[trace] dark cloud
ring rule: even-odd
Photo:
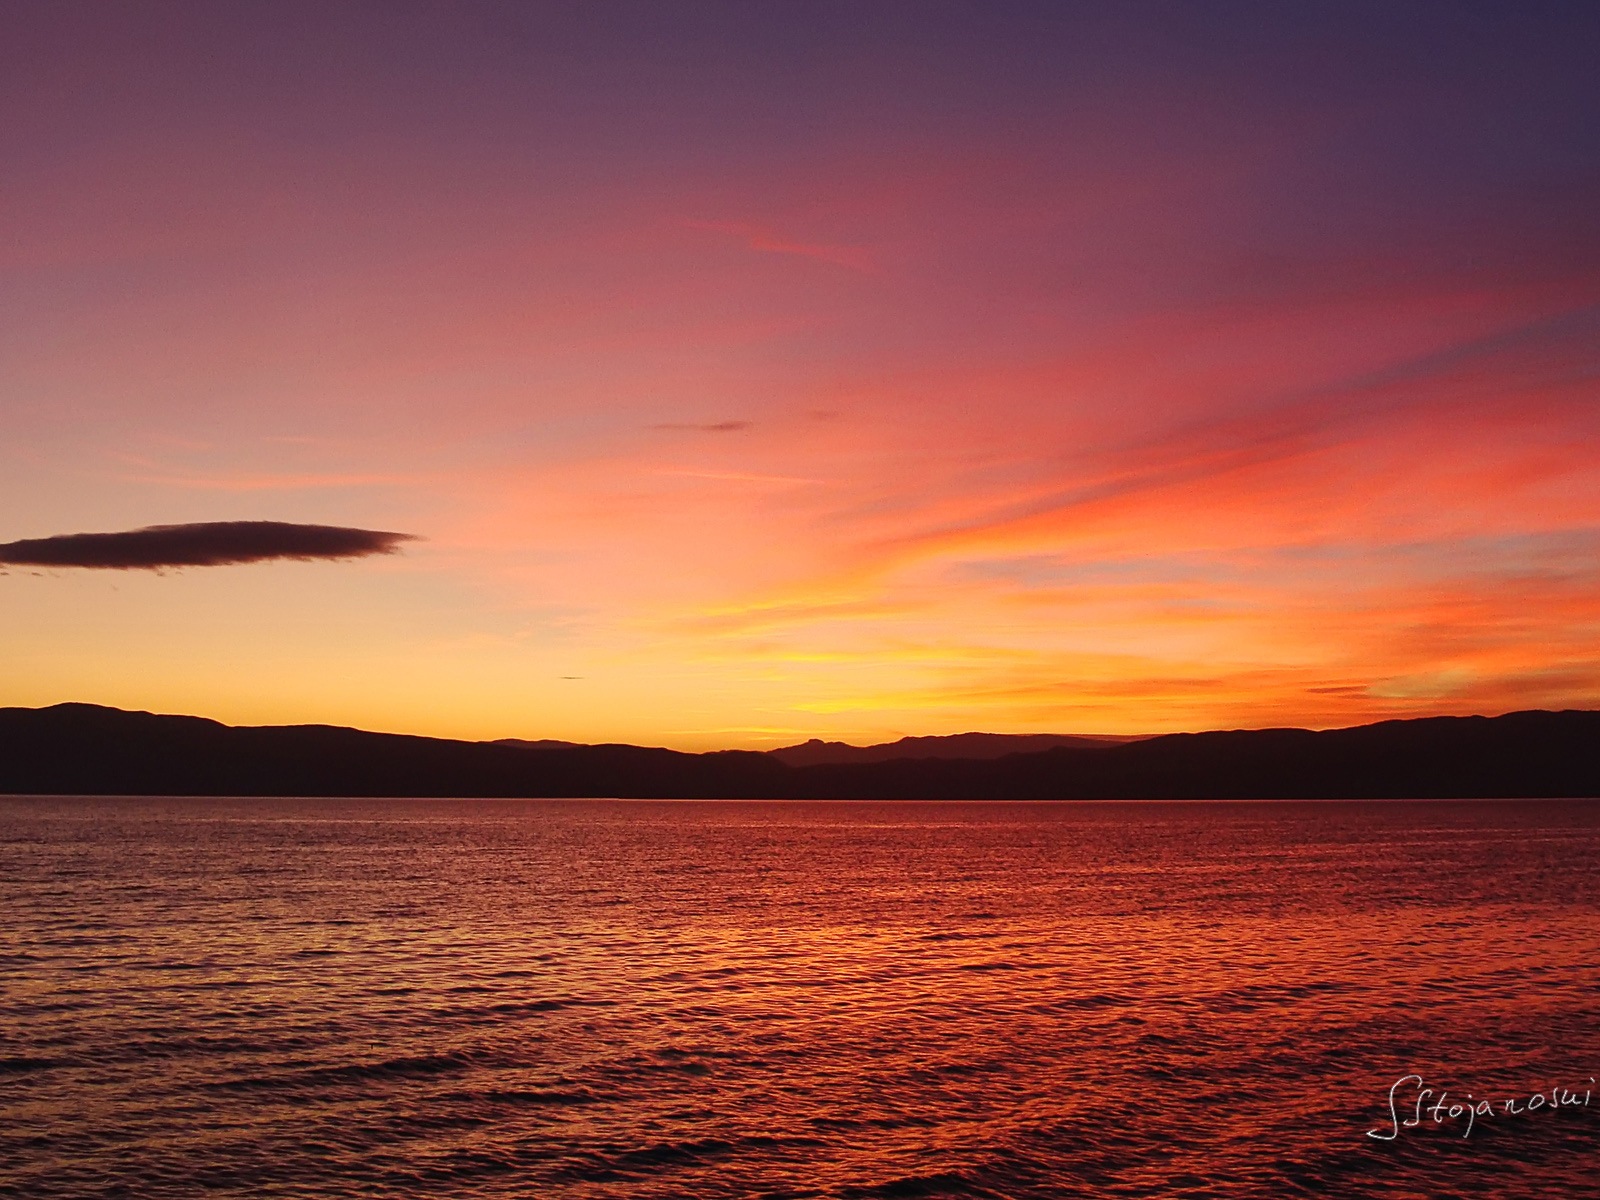
[[[664,423],[653,425],[652,428],[658,430],[722,433],[743,431],[751,427],[753,423],[746,420],[729,420],[711,423]]]
[[[232,565],[277,560],[337,560],[396,552],[402,542],[416,540],[411,534],[267,521],[237,521],[155,526],[125,532],[72,534],[0,544],[0,564],[109,569],[158,569],[171,567]]]

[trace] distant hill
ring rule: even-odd
[[[1123,736],[1063,735],[1046,734],[1012,735],[969,732],[955,735],[904,737],[896,741],[860,747],[841,742],[812,739],[804,743],[768,751],[770,755],[791,766],[806,766],[831,763],[883,762],[898,759],[959,759],[990,760],[1016,753],[1034,753],[1057,748],[1102,749],[1140,738]]]
[[[539,739],[533,740],[510,738],[502,738],[484,744],[517,747],[527,749],[543,750],[550,749],[569,749],[581,747],[587,744],[551,739]]]
[[[817,739],[764,752],[789,766],[799,767],[831,763],[861,763],[923,758],[989,760],[1016,753],[1033,753],[1061,747],[1100,749],[1139,739],[1141,735],[1011,735],[971,732],[953,735],[905,737],[893,742],[862,746]],[[590,744],[548,739],[502,738],[486,744],[540,750],[594,747]]]
[[[480,743],[376,733],[326,726],[230,727],[211,720],[66,704],[43,709],[0,708],[0,793],[43,794],[881,799],[1311,798],[1600,796],[1600,711],[1522,712],[1502,716],[1403,720],[1329,731],[1278,729],[1170,735],[1108,745],[1061,744],[1042,751],[983,758],[918,757],[791,766],[771,753],[732,751],[692,754],[622,745],[602,746]]]

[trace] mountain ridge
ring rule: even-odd
[[[1600,712],[1584,710],[1392,720],[1337,730],[1270,729],[1171,734],[1095,748],[1068,745],[986,759],[925,758],[790,766],[766,752],[729,750],[696,754],[626,745],[534,747],[371,732],[329,725],[229,726],[207,718],[68,704],[39,709],[0,708],[0,794],[42,794],[877,799],[1056,799],[1343,798],[1600,796]]]
[[[892,761],[896,759],[993,759],[1016,753],[1026,753],[1058,748],[1101,749],[1151,736],[1028,734],[998,734],[979,732],[966,732],[951,735],[907,736],[891,742],[861,746],[815,738],[799,744],[765,751],[791,767],[838,763]]]

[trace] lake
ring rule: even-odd
[[[1591,1193],[1599,1134],[1600,963],[1600,802],[973,803],[291,800],[0,797],[0,1195],[28,1197],[996,1197],[1575,1196]]]

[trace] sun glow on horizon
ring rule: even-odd
[[[266,520],[404,531],[424,539],[383,560],[104,574],[10,568],[0,579],[0,705],[88,701],[253,723],[325,722],[458,737],[626,741],[698,749],[966,732],[1140,733],[1600,705],[1600,282],[1594,96],[1577,40],[1553,18],[1524,30],[1540,54],[1491,76],[1476,65],[1505,39],[1467,23],[1373,32],[1292,12],[1219,15],[1206,39],[1118,18],[1097,24],[1023,5],[984,18],[934,5],[909,29],[904,14],[774,14],[728,25],[685,11],[657,32],[489,4],[464,8],[530,27],[515,39],[426,6],[391,24],[328,11],[290,38],[273,12],[196,12],[177,22],[38,11],[3,52],[26,103],[0,136],[16,235],[1,250],[1,541],[193,521]]]

